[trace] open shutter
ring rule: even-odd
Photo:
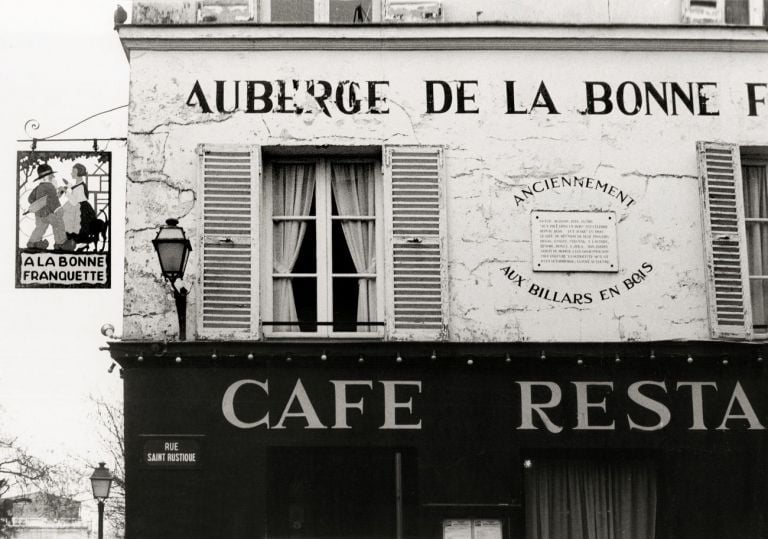
[[[443,153],[440,147],[398,147],[385,147],[385,195],[387,230],[387,333],[392,339],[437,340],[447,338],[448,281],[447,283]]]
[[[697,147],[699,158],[699,173],[703,202],[703,217],[708,276],[707,283],[712,337],[723,337],[746,338],[752,333],[752,325],[750,303],[746,237],[745,232],[743,194],[738,146],[720,143],[698,142]]]
[[[198,331],[202,338],[216,338],[251,339],[258,337],[258,205],[260,169],[260,148],[241,146],[223,146],[203,145],[199,147],[202,188],[202,215],[203,231],[201,241],[202,264],[201,279],[202,301],[199,302]]]

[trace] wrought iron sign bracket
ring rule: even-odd
[[[52,135],[45,137],[35,137],[33,133],[39,129],[40,123],[35,119],[29,119],[24,126],[24,130],[29,139],[17,139],[17,142],[27,142],[31,143],[31,150],[34,152],[37,148],[38,143],[51,141],[58,142],[88,142],[92,141],[94,153],[99,151],[99,141],[120,141],[124,142],[128,139],[125,137],[99,137],[77,138],[57,138],[57,137],[95,117],[128,107],[128,105],[122,105],[93,114]]]

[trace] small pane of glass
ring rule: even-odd
[[[335,277],[333,281],[333,332],[370,332],[376,330],[376,326],[367,324],[359,324],[358,322],[376,322],[376,292],[375,279],[348,277]]]
[[[768,218],[768,185],[766,185],[766,166],[762,165],[744,165],[742,169],[744,192],[744,198],[745,214],[747,218]]]
[[[298,277],[294,278],[275,278],[273,284],[273,321],[286,323],[283,325],[276,325],[272,327],[275,332],[317,332],[317,279],[313,277]]]
[[[271,0],[271,22],[278,23],[310,23],[314,22],[314,0]]]
[[[375,199],[374,166],[371,162],[354,163],[338,162],[333,162],[331,169],[332,191],[332,216],[364,216],[371,217],[375,215]]]
[[[330,10],[329,19],[331,23],[356,23],[371,22],[372,16],[372,0],[330,0]]]
[[[273,231],[273,273],[281,274],[290,273],[316,273],[317,248],[316,241],[316,222],[308,220],[290,220],[288,221],[275,221]]]
[[[759,332],[768,332],[768,280],[764,279],[752,279],[750,282],[750,290],[752,306],[753,328]]]
[[[273,216],[315,216],[315,163],[303,163],[285,164],[275,163],[272,170],[273,174]]]
[[[357,226],[359,222],[352,225],[345,221],[331,221],[331,247],[332,251],[331,270],[334,273],[364,273],[356,268],[352,253],[350,253],[350,247],[345,236],[345,232],[352,235],[352,244],[356,246],[362,243],[363,238],[358,236]]]

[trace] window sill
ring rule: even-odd
[[[292,332],[280,332],[268,333],[264,332],[263,337],[265,341],[306,340],[314,340],[323,342],[336,340],[343,341],[356,339],[363,340],[383,340],[384,336],[383,332],[379,333],[359,333],[351,332],[335,333],[328,335],[321,335],[314,333]]]

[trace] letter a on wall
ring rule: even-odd
[[[111,210],[111,152],[71,151],[18,151],[17,157],[16,288],[110,288]]]

